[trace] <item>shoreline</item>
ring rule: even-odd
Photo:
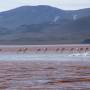
[[[28,51],[32,52],[33,51],[39,51],[37,52],[44,51],[57,51],[55,52],[62,51],[70,51],[68,52],[73,51],[83,51],[87,50],[90,51],[90,44],[84,44],[86,45],[82,44],[60,44],[58,45],[0,45],[0,52],[8,52],[8,51],[12,52],[16,51],[19,52],[24,51],[24,52]]]
[[[13,60],[21,60],[19,61],[27,60],[31,60],[29,61],[34,60],[43,60],[41,61],[45,60],[47,61],[49,60],[53,60],[51,61],[56,60],[64,61],[62,60],[66,61],[70,61],[68,60],[72,61],[76,60],[77,61],[78,59],[83,60],[90,59],[90,45],[86,44],[88,45],[81,45],[83,44],[76,45],[78,44],[73,45],[69,44],[71,45],[67,44],[69,45],[64,44],[66,45],[9,45],[11,46],[6,45],[2,46],[0,44],[0,60],[7,60],[5,61],[10,60],[10,61]]]

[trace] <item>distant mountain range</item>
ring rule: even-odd
[[[78,10],[67,11],[59,9],[54,7],[44,5],[41,5],[37,6],[24,6],[7,11],[3,12],[0,12],[0,44],[66,44],[76,44],[83,43],[85,44],[90,43],[90,10],[89,8]]]

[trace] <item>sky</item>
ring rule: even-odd
[[[75,10],[85,8],[90,8],[90,0],[0,0],[0,11],[5,11],[18,7],[26,5],[34,6],[39,5],[48,5],[62,9],[67,10]]]

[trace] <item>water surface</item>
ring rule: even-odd
[[[0,61],[0,90],[90,90],[90,63],[89,59],[85,61],[81,60],[77,59],[79,60],[70,61],[56,60],[44,61],[40,60],[36,61],[32,60],[28,61]]]

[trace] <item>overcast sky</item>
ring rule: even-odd
[[[61,9],[68,10],[72,10],[86,8],[90,8],[90,0],[0,0],[0,11],[4,11],[14,8],[21,6],[28,5],[34,5],[32,6],[37,5],[48,5],[56,7]]]

